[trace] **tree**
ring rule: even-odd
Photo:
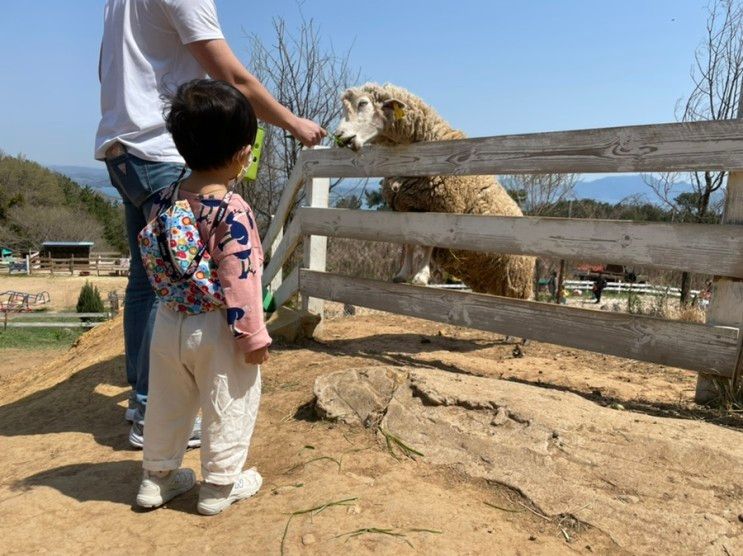
[[[268,48],[257,35],[250,36],[252,53],[249,65],[251,70],[281,104],[285,105],[296,115],[313,120],[326,129],[333,129],[342,112],[342,106],[339,100],[340,92],[359,81],[359,72],[352,69],[349,62],[350,50],[338,55],[331,47],[325,48],[318,28],[312,20],[302,20],[297,30],[293,33],[287,29],[286,22],[281,18],[276,18],[273,23],[275,44]],[[257,181],[241,186],[241,192],[253,208],[262,228],[269,222],[279,201],[281,193],[296,163],[302,147],[300,142],[279,128],[267,127],[262,160]]]
[[[361,197],[356,195],[351,194],[340,198],[335,202],[334,208],[352,209],[360,209],[362,205]]]
[[[735,0],[714,0],[709,4],[704,39],[696,51],[691,71],[692,89],[688,97],[677,105],[677,118],[683,121],[716,120],[732,119],[741,116],[741,86],[743,82],[743,7]],[[684,221],[697,222],[713,222],[719,220],[720,199],[715,199],[715,193],[723,189],[725,172],[702,171],[688,173],[692,189],[690,193],[678,194],[679,173],[669,173],[645,176],[646,182],[659,198],[663,202]],[[681,300],[685,305],[689,299],[690,277],[686,272],[682,274]]]
[[[97,286],[86,280],[85,284],[82,286],[76,306],[76,313],[101,313],[105,311],[104,305],[99,291]],[[84,322],[88,322],[92,320],[101,320],[89,317],[80,317]]]
[[[547,215],[560,203],[572,197],[575,186],[579,178],[579,174],[563,174],[553,173],[551,174],[527,174],[506,176],[503,180],[510,194],[519,205],[526,215]]]

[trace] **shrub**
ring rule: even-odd
[[[98,288],[87,280],[81,289],[76,306],[76,311],[79,313],[101,313],[106,311]],[[82,320],[89,321],[93,319],[83,317]]]

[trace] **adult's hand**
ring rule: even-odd
[[[303,118],[297,118],[291,130],[292,135],[302,143],[305,147],[312,147],[320,143],[321,140],[327,135],[327,131],[319,125],[311,120]]]

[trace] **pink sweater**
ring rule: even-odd
[[[213,196],[204,196],[179,190],[179,199],[187,199],[196,218],[201,238],[208,241],[208,250],[217,269],[217,273],[226,301],[227,322],[241,350],[248,353],[270,345],[271,340],[264,324],[261,279],[264,256],[259,235],[252,210],[240,195],[233,193],[220,224],[212,231],[212,225],[222,198]]]

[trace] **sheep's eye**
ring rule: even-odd
[[[361,109],[369,104],[370,103],[366,100],[361,100],[358,104],[358,109]]]

